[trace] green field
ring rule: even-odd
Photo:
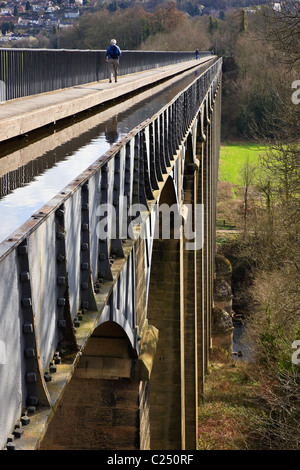
[[[263,153],[264,149],[262,146],[255,144],[250,143],[248,144],[244,143],[240,144],[227,144],[225,143],[221,145],[220,151],[219,174],[219,181],[226,181],[237,185],[241,185],[241,170],[243,166],[249,158],[249,162],[258,163],[259,159],[259,155]]]

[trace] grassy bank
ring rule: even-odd
[[[251,450],[259,448],[259,438],[256,432],[256,423],[259,412],[256,408],[254,404],[255,387],[257,386],[250,378],[248,369],[250,366],[242,362],[237,362],[231,358],[227,358],[223,355],[220,359],[217,355],[210,360],[209,372],[206,378],[204,402],[199,406],[198,450]]]
[[[244,206],[243,181],[242,172],[244,165],[248,162],[258,166],[260,157],[264,153],[265,148],[257,144],[251,143],[227,143],[225,142],[221,144],[220,153],[218,187],[217,214],[217,244],[224,244],[229,239],[235,236],[235,233],[242,228],[241,223],[243,216]],[[250,197],[253,190],[251,187]]]
[[[255,164],[259,162],[259,155],[264,152],[264,147],[257,144],[249,143],[222,143],[220,150],[219,175],[219,181],[224,181],[239,186],[242,184],[241,170],[242,170],[244,164],[248,161]]]

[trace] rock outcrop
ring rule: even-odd
[[[230,353],[232,353],[233,334],[233,329],[232,317],[233,313],[232,306],[232,297],[231,282],[232,270],[231,265],[228,259],[217,253],[215,261],[216,270],[214,286],[214,304],[212,316],[212,341],[213,347],[221,347]]]

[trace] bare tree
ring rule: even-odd
[[[275,58],[280,62],[287,64],[291,68],[292,68],[300,63],[300,57],[299,53],[300,47],[300,37],[299,33],[300,27],[300,9],[298,0],[281,1],[275,8],[275,3],[271,2],[257,9],[258,14],[262,17],[262,27],[259,29],[260,37],[267,41],[272,43],[274,48],[281,54]]]
[[[254,185],[256,172],[256,166],[249,160],[248,156],[246,160],[240,171],[242,180],[243,190],[243,198],[244,208],[243,212],[244,232],[248,231],[247,230],[247,223],[249,208],[249,195],[251,187]]]

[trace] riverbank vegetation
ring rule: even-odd
[[[247,154],[247,146],[234,145],[221,147],[218,200],[217,251],[229,259],[232,265],[233,312],[242,315],[245,331],[243,339],[244,347],[253,359],[251,363],[238,363],[223,356],[216,358],[213,352],[206,385],[204,403],[200,406],[199,449],[243,449],[294,450],[299,448],[300,382],[299,348],[300,344],[300,324],[299,221],[299,147],[287,145],[281,151],[270,148],[253,147],[259,154],[252,158]],[[247,215],[245,219],[245,168],[248,164],[253,171],[252,179],[248,178],[247,191]]]
[[[221,145],[221,155],[219,165],[219,181],[225,181],[233,184],[236,186],[243,184],[243,175],[242,171],[244,166],[248,163],[257,167],[260,157],[267,148],[258,144],[245,142],[239,143],[226,143],[226,142]]]
[[[263,412],[256,406],[256,397],[258,384],[251,377],[248,365],[241,361],[237,361],[233,359],[220,349],[213,350],[206,381],[204,400],[199,407],[198,446],[198,450],[258,450],[260,447],[259,436],[257,432],[257,421],[263,416]]]
[[[254,162],[249,159],[243,163],[243,154],[239,149],[235,149],[240,159],[239,180],[234,166],[229,167],[229,177],[220,182],[219,209],[223,218],[232,218],[231,222],[237,229],[233,239],[227,238],[218,248],[232,262],[233,274],[232,280],[234,297],[233,307],[243,314],[246,327],[244,342],[251,350],[253,361],[248,370],[251,380],[256,384],[249,397],[257,408],[256,428],[260,449],[281,450],[295,450],[300,448],[300,366],[299,362],[300,316],[300,265],[299,244],[300,200],[300,136],[299,103],[293,95],[293,81],[300,71],[299,45],[299,6],[292,2],[283,5],[281,13],[276,12],[271,8],[261,11],[257,26],[257,43],[252,51],[254,58],[245,48],[245,56],[238,54],[235,58],[241,83],[236,85],[239,89],[237,101],[241,103],[242,95],[250,97],[248,105],[242,108],[236,107],[231,115],[236,117],[236,130],[244,128],[242,117],[246,118],[247,136],[261,145],[263,151],[259,153],[259,159]],[[222,197],[227,192],[227,206]],[[245,70],[244,80],[240,70]],[[233,87],[231,82],[226,90]]]

